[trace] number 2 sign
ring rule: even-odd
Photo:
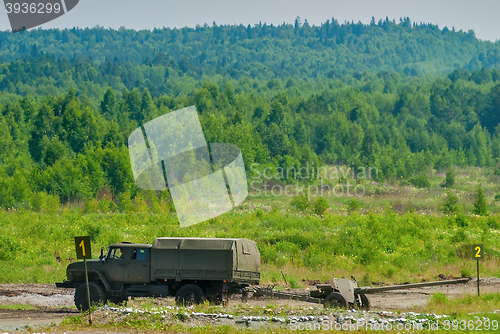
[[[78,236],[80,237],[75,237],[75,245],[76,249],[77,259],[90,259],[92,258],[91,253],[91,248],[90,237],[88,236]]]
[[[475,244],[473,245],[472,246],[472,255],[474,260],[481,260],[484,256],[483,244]]]

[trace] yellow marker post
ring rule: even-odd
[[[474,258],[477,262],[477,286],[478,296],[480,296],[480,283],[479,264],[479,260],[481,260],[483,258],[484,254],[483,244],[476,244],[472,245],[472,250],[473,260]]]
[[[92,324],[91,301],[89,287],[88,275],[87,264],[86,260],[91,258],[91,251],[90,236],[82,236],[78,237],[75,237],[75,245],[76,249],[77,259],[83,259],[84,261],[85,277],[87,290],[87,294],[89,310],[89,325],[93,325]]]

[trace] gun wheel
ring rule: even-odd
[[[332,293],[331,293],[325,298],[324,305],[325,308],[347,308],[348,304],[345,299],[341,294],[334,292]]]
[[[370,308],[370,303],[368,297],[364,294],[358,294],[355,296],[358,302],[360,309],[368,311]]]

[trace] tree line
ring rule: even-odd
[[[408,179],[424,173],[428,167],[444,170],[452,166],[473,166],[496,167],[500,157],[500,130],[498,114],[500,107],[500,82],[494,71],[482,70],[473,74],[466,70],[454,72],[430,82],[402,82],[389,93],[383,85],[372,91],[348,85],[303,96],[294,96],[284,89],[269,99],[252,92],[236,91],[230,82],[220,86],[208,80],[189,94],[152,96],[147,88],[126,90],[120,94],[110,87],[106,89],[96,109],[74,87],[63,94],[19,97],[2,92],[4,103],[1,107],[0,126],[2,132],[0,147],[0,207],[28,206],[33,196],[40,193],[56,196],[63,203],[79,201],[102,197],[104,192],[116,200],[120,195],[132,197],[141,192],[134,184],[126,145],[129,134],[140,125],[158,116],[189,105],[196,105],[207,141],[234,143],[240,147],[247,166],[255,162],[262,166],[275,166],[298,169],[306,164],[337,164],[378,167],[378,181]]]
[[[57,59],[66,59],[74,63],[89,60],[100,64],[109,62],[121,65],[128,63],[152,66],[164,66],[167,70],[161,75],[168,75],[172,71],[196,76],[217,74],[238,79],[243,76],[251,76],[259,78],[296,76],[301,77],[336,77],[357,71],[391,71],[404,72],[409,75],[440,74],[459,68],[475,69],[498,67],[500,63],[500,43],[478,40],[472,30],[466,32],[426,23],[415,23],[406,17],[398,22],[387,19],[376,22],[374,18],[370,24],[347,22],[340,23],[334,18],[316,26],[297,18],[294,24],[273,25],[260,22],[252,26],[207,24],[193,28],[168,28],[137,31],[123,28],[115,30],[97,26],[91,29],[35,29],[14,34],[8,31],[0,32],[0,59],[9,62],[27,57],[37,58],[45,55]]]
[[[497,167],[500,154],[500,95],[499,44],[477,40],[472,31],[464,32],[428,24],[417,24],[405,18],[398,23],[386,19],[368,24],[330,20],[316,27],[297,19],[294,24],[241,26],[207,25],[191,28],[144,31],[102,29],[34,30],[17,33],[0,32],[0,207],[39,207],[41,203],[70,203],[105,197],[114,200],[135,197],[143,194],[134,184],[126,145],[129,134],[145,122],[176,109],[196,105],[207,141],[233,143],[241,147],[247,167],[256,161],[263,169],[267,166],[298,169],[308,163],[312,165],[334,164],[375,167],[379,170],[378,181],[419,180],[427,168],[447,169],[452,166],[474,166]]]

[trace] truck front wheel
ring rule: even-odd
[[[97,304],[106,304],[106,298],[105,293],[102,287],[96,282],[89,282],[90,301],[92,305]],[[74,299],[76,307],[82,312],[89,309],[86,284],[81,284],[76,290]]]
[[[205,301],[205,296],[203,291],[198,285],[194,284],[188,284],[181,287],[177,292],[175,298],[177,305],[186,305],[199,304]]]

